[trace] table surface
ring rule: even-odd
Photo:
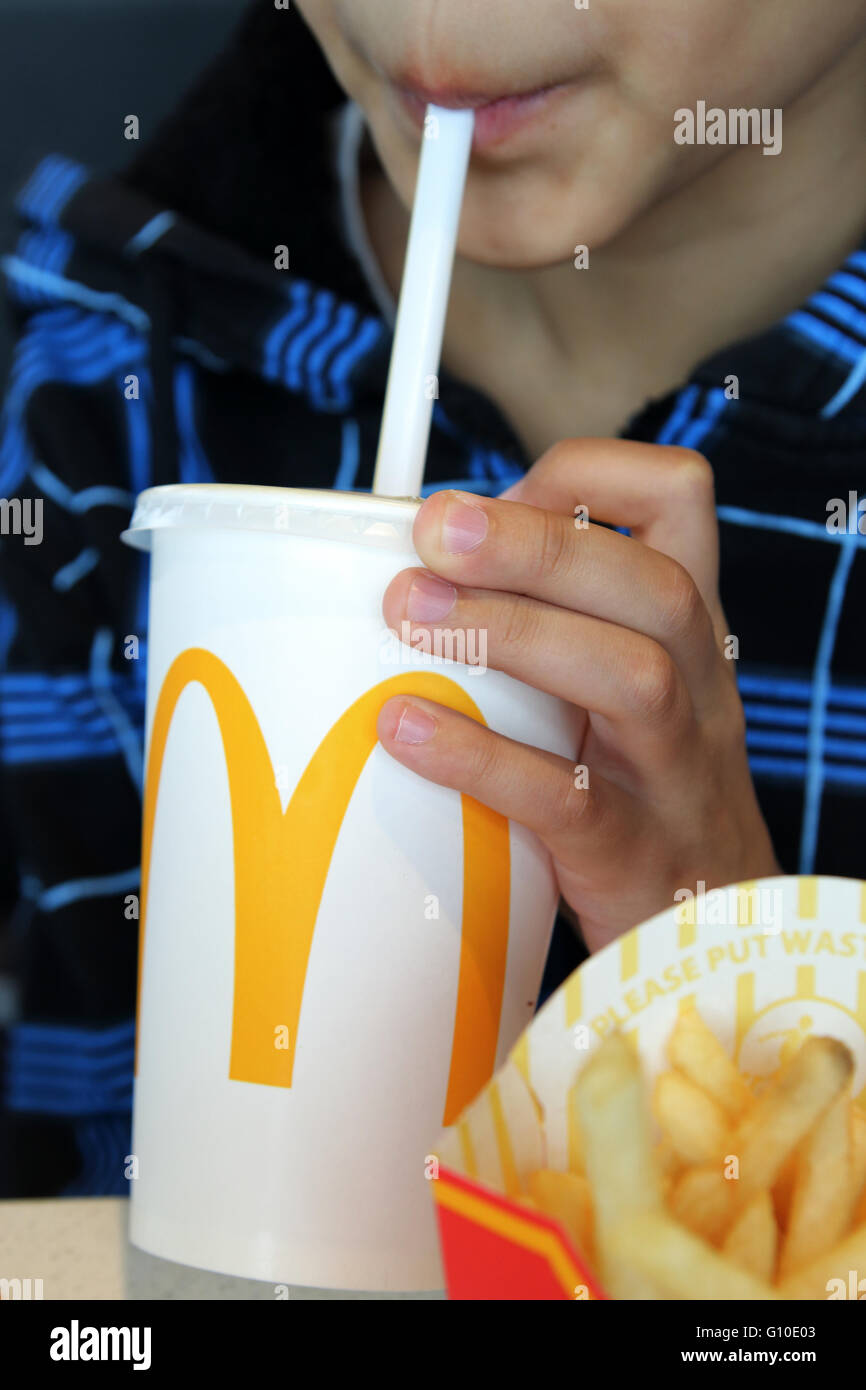
[[[274,1284],[217,1274],[182,1265],[153,1256],[131,1246],[127,1236],[128,1200],[123,1198],[67,1198],[0,1202],[0,1278],[41,1279],[44,1300],[275,1300]],[[289,1300],[439,1300],[444,1294],[384,1294],[302,1288],[290,1287]]]

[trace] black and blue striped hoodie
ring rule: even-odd
[[[45,158],[19,195],[22,236],[1,263],[19,337],[0,422],[0,497],[42,502],[42,542],[28,546],[18,534],[0,538],[0,747],[8,852],[15,855],[21,896],[9,931],[21,984],[19,1013],[6,1038],[2,1122],[11,1195],[123,1193],[129,1140],[137,927],[127,899],[137,891],[147,613],[144,561],[118,542],[137,491],[159,483],[205,481],[370,488],[391,335],[387,312],[349,230],[337,162],[345,159],[343,97],[298,17],[260,0],[225,53],[124,173],[99,178],[61,156]],[[866,249],[855,252],[799,310],[767,332],[699,365],[679,391],[650,405],[628,424],[626,437],[700,448],[715,469],[721,536],[723,605],[740,643],[739,671],[752,773],[784,869],[866,877],[866,533],[827,529],[827,502],[866,490]],[[531,463],[497,406],[443,372],[424,491],[449,486],[496,494]],[[547,973],[552,984],[578,957],[562,934]],[[273,267],[277,245],[290,248],[290,272]],[[738,376],[740,399],[728,400],[724,382]]]

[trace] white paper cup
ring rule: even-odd
[[[145,817],[134,1142],[138,1175],[132,1184],[131,1238],[136,1245],[168,1259],[278,1283],[373,1290],[423,1290],[442,1286],[441,1268],[424,1163],[431,1139],[487,1081],[533,1013],[558,897],[548,856],[533,835],[450,790],[432,785],[395,763],[375,741],[375,716],[387,696],[402,689],[476,712],[497,732],[570,757],[574,754],[575,719],[567,706],[497,672],[435,659],[387,634],[381,612],[382,591],[396,572],[417,562],[410,539],[417,502],[332,492],[199,485],[163,487],[141,494],[126,540],[151,552]]]

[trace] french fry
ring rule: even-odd
[[[733,1061],[695,1008],[690,1008],[679,1016],[668,1043],[667,1054],[672,1065],[704,1091],[734,1120],[743,1115],[753,1101],[752,1093]]]
[[[756,1194],[742,1210],[722,1243],[721,1253],[735,1265],[769,1284],[773,1278],[776,1262],[778,1243],[778,1231],[772,1198],[769,1192],[763,1191]]]
[[[663,1135],[654,1149],[645,1086],[633,1041],[618,1033],[605,1038],[571,1088],[568,1132],[569,1172],[538,1170],[529,1175],[527,1204],[560,1222],[581,1253],[595,1260],[607,1292],[615,1299],[749,1300],[810,1299],[850,1296],[851,1270],[866,1272],[866,1111],[850,1102],[853,1059],[846,1045],[832,1038],[807,1038],[776,1079],[755,1093],[694,1009],[681,1014],[667,1046],[673,1069],[657,1078],[650,1103]]]
[[[849,1050],[839,1041],[825,1037],[811,1037],[804,1042],[773,1087],[762,1095],[747,1114],[732,1142],[731,1153],[737,1157],[739,1166],[738,1192],[741,1206],[745,1205],[756,1192],[773,1186],[787,1157],[804,1137],[816,1119],[836,1098],[849,1082],[853,1071],[853,1059]]]
[[[725,1150],[729,1129],[725,1111],[696,1084],[675,1070],[663,1074],[658,1078],[653,1095],[653,1111],[663,1131],[677,1155],[687,1163],[702,1164],[718,1160]]]
[[[769,1284],[735,1265],[663,1213],[646,1210],[632,1214],[613,1229],[608,1238],[611,1257],[641,1275],[665,1298],[691,1300],[772,1300],[777,1296]]]
[[[772,1189],[773,1199],[778,1227],[783,1231],[787,1230],[797,1173],[798,1157],[798,1150],[794,1149],[788,1156],[783,1163]]]
[[[650,1299],[657,1297],[653,1283],[613,1251],[610,1242],[611,1234],[620,1222],[642,1211],[661,1211],[661,1190],[653,1156],[649,1116],[640,1064],[631,1046],[620,1032],[605,1038],[578,1077],[576,1090],[586,1169],[594,1197],[595,1237],[602,1279],[613,1298]]]
[[[725,1179],[720,1164],[689,1168],[676,1181],[667,1202],[673,1216],[693,1233],[711,1244],[718,1244],[730,1224],[734,1208],[735,1184]]]
[[[818,1119],[801,1148],[794,1187],[788,1226],[780,1257],[780,1277],[785,1278],[817,1257],[821,1252],[839,1241],[847,1229],[851,1210],[851,1122],[849,1097],[846,1088]]]
[[[853,1116],[852,1145],[852,1191],[857,1189],[863,1148],[866,1148],[866,1119],[860,1106],[852,1106]],[[866,1176],[859,1186],[859,1195],[854,1196],[851,1220],[852,1229],[866,1222]]]
[[[578,1175],[585,1176],[585,1170],[583,1138],[580,1126],[576,1086],[572,1086],[567,1096],[568,1118],[568,1170]]]
[[[828,1296],[828,1284],[833,1280],[841,1280],[848,1286],[850,1271],[856,1271],[861,1275],[866,1269],[866,1224],[862,1224],[834,1247],[824,1252],[809,1264],[778,1284],[778,1292],[781,1298],[791,1300],[826,1300]]]
[[[572,1173],[549,1170],[539,1170],[528,1178],[529,1195],[538,1209],[559,1222],[575,1244],[578,1251],[591,1258],[593,1251],[593,1227],[594,1221],[592,1192],[587,1178]]]
[[[858,1209],[861,1194],[866,1198],[866,1113],[858,1104],[851,1104],[849,1196],[850,1217],[853,1218]]]
[[[656,1146],[654,1153],[658,1170],[661,1175],[667,1178],[677,1179],[684,1170],[685,1165],[674,1149],[669,1139],[665,1136]]]

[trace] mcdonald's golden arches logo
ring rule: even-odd
[[[337,838],[357,781],[377,741],[376,719],[383,702],[393,695],[412,694],[441,703],[484,723],[480,710],[457,682],[435,672],[411,672],[394,676],[369,689],[345,711],[316,749],[283,813],[270,756],[251,704],[236,677],[220,659],[205,649],[191,648],[176,657],[162,684],[153,720],[145,781],[138,989],[140,1009],[150,862],[161,772],[168,734],[179,698],[190,683],[200,683],[209,697],[218,721],[228,773],[234,848],[235,920],[234,985],[229,1080],[290,1088],[308,962],[319,908]],[[510,905],[510,853],[508,820],[466,795],[461,796],[464,852],[462,937],[450,1067],[443,1124],[450,1124],[493,1074],[504,990]],[[288,1025],[288,1047],[274,1047],[274,1023]]]

